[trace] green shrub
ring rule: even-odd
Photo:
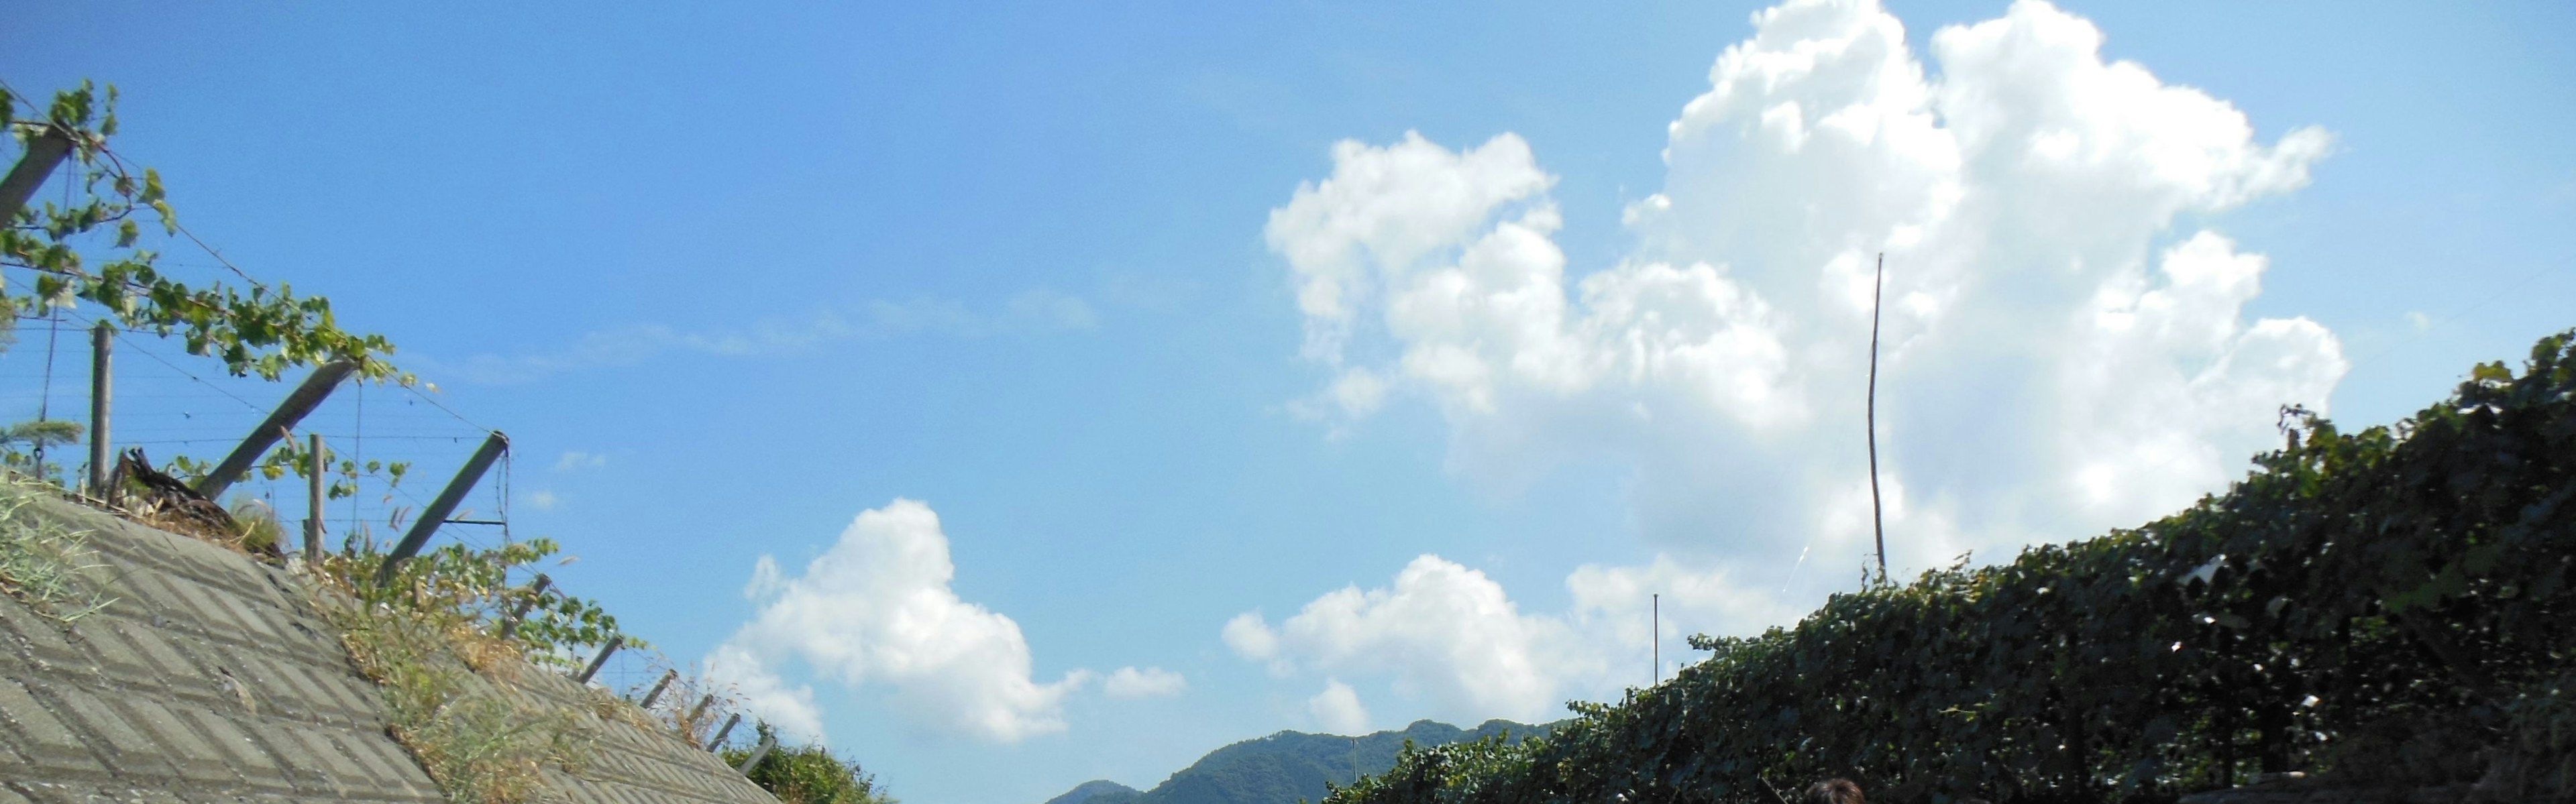
[[[864,773],[856,760],[844,760],[818,745],[775,746],[747,774],[749,779],[777,797],[785,804],[896,804],[896,800],[877,788],[873,775]],[[738,766],[756,749],[747,747],[726,749],[721,754],[727,766]],[[757,724],[757,743],[775,739],[775,732],[768,724]]]
[[[2576,355],[2567,332],[2540,340],[2519,377],[2500,363],[2478,366],[2451,397],[2397,425],[2348,434],[2297,408],[2284,410],[2284,449],[2256,457],[2256,470],[2228,491],[2143,527],[2067,544],[2030,547],[2008,564],[1929,571],[1913,582],[1836,595],[1798,624],[1749,638],[1692,639],[1712,657],[1614,705],[1584,704],[1551,735],[1514,745],[1479,743],[1408,752],[1391,772],[1334,793],[1332,802],[1766,801],[1821,777],[1859,779],[1874,800],[2149,801],[2250,780],[2256,772],[2319,771],[2403,786],[2479,781],[2517,786],[2529,800],[2576,800],[2568,752],[2576,736],[2576,442]]]

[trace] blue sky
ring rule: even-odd
[[[553,572],[681,663],[714,661],[764,715],[809,724],[912,802],[1036,802],[1092,777],[1146,787],[1215,746],[1275,731],[1397,727],[1415,718],[1551,717],[1555,700],[1610,697],[1649,673],[1642,597],[1665,593],[1665,660],[1686,659],[1679,636],[1774,625],[1858,577],[1851,485],[1863,481],[1848,310],[1852,254],[1888,249],[1891,344],[1880,413],[1889,474],[1915,501],[1888,529],[1899,571],[2135,523],[2222,485],[2271,434],[2271,408],[2302,400],[2348,423],[2384,423],[2437,399],[2474,361],[2517,358],[2536,337],[2576,324],[2576,156],[2563,146],[2576,55],[2553,39],[2576,19],[2556,6],[1895,3],[1783,12],[1756,39],[1755,4],[1381,8],[1382,4],[885,6],[214,6],[109,2],[24,9],[0,35],[0,78],[28,93],[94,78],[123,88],[121,153],[159,167],[188,226],[253,275],[331,297],[344,325],[387,334],[465,423],[390,388],[336,397],[312,426],[438,478],[470,452],[476,425],[509,432],[512,532],[555,537],[582,558]],[[188,380],[217,368],[142,341],[121,358],[122,430],[160,455],[214,453],[284,389]],[[16,416],[36,412],[44,331],[24,326],[0,367]],[[54,410],[80,408],[77,349],[55,371]],[[211,257],[170,247],[173,266],[212,271]],[[1990,37],[1935,32],[2001,18]]]

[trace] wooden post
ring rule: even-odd
[[[588,683],[607,661],[622,645],[623,636],[612,636],[588,665],[574,680],[578,683]]]
[[[320,365],[210,473],[195,484],[196,490],[209,500],[219,501],[222,493],[272,446],[291,431],[302,419],[321,403],[338,384],[356,370],[357,363],[343,360]]]
[[[715,696],[711,693],[704,695],[699,703],[693,707],[687,717],[683,719],[682,723],[693,724],[703,715],[704,711],[712,702]]]
[[[730,730],[736,726],[742,717],[738,712],[731,715],[726,722],[709,741],[707,748],[710,752],[717,750],[729,735]]]
[[[42,131],[26,139],[23,156],[0,182],[0,225],[14,225],[16,217],[26,203],[70,153],[74,142],[59,128],[48,123]]]
[[[506,448],[508,441],[504,434],[494,431],[445,488],[419,513],[418,518],[402,540],[388,554],[375,581],[379,587],[390,583],[398,565],[417,553],[442,524]]]
[[[91,416],[88,485],[92,495],[113,505],[115,501],[114,489],[109,488],[114,453],[110,437],[110,420],[112,376],[111,365],[113,323],[104,319],[98,322],[92,333],[93,357],[91,391]]]
[[[506,639],[512,636],[516,629],[550,584],[550,577],[540,573],[526,596],[506,618],[497,632],[499,637]]]
[[[746,775],[776,746],[776,740],[774,736],[766,736],[742,764],[737,767],[738,772]]]
[[[649,711],[658,698],[678,676],[675,668],[667,671],[642,700],[638,708]]]
[[[308,436],[308,485],[310,505],[305,525],[305,560],[308,567],[318,567],[322,552],[323,522],[326,494],[324,474],[327,463],[325,456],[322,436],[316,432]]]

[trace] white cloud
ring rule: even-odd
[[[1062,700],[1091,679],[1091,673],[1075,669],[1053,683],[1035,681],[1031,653],[1018,625],[1008,617],[959,598],[949,586],[956,572],[937,514],[925,503],[901,498],[884,507],[861,512],[833,546],[791,578],[767,555],[758,561],[745,593],[760,602],[760,610],[709,657],[710,676],[746,691],[755,712],[778,723],[820,723],[812,711],[810,688],[787,686],[774,668],[791,659],[852,687],[885,686],[895,707],[921,727],[1010,743],[1063,730]]]
[[[554,471],[563,472],[603,467],[609,458],[604,454],[592,453],[580,451],[565,451],[553,466]]]
[[[1862,426],[1874,254],[1888,255],[1878,423],[1883,478],[1911,503],[1887,521],[1898,566],[1931,566],[1971,547],[1992,551],[2137,523],[2222,486],[2244,457],[2269,444],[2274,407],[2295,402],[2319,410],[2346,367],[2335,336],[2307,318],[2246,320],[2267,261],[2213,231],[2175,225],[2302,186],[2332,137],[2310,127],[2261,143],[2242,112],[2193,88],[2165,85],[2136,63],[2103,61],[2098,29],[2043,2],[2017,2],[2002,19],[1938,31],[1932,38],[1933,77],[1906,45],[1901,24],[1872,3],[1798,0],[1755,15],[1756,34],[1716,59],[1708,88],[1670,125],[1666,185],[1622,216],[1638,246],[1618,263],[1569,277],[1549,176],[1515,134],[1456,152],[1412,134],[1388,145],[1336,144],[1331,177],[1302,185],[1270,217],[1266,235],[1296,284],[1310,358],[1333,375],[1307,412],[1353,421],[1406,396],[1432,401],[1452,425],[1451,469],[1508,491],[1566,462],[1608,459],[1633,468],[1627,493],[1639,528],[1660,547],[1697,560],[1734,559],[1777,573],[1810,548],[1832,556],[1837,574],[1868,535],[1849,490],[1867,485]]]
[[[1864,412],[1876,254],[1887,255],[1876,423],[1890,566],[1897,573],[2138,524],[2223,487],[2251,454],[2272,445],[2278,405],[2321,410],[2347,367],[2337,337],[2308,318],[2248,318],[2268,262],[2208,226],[2218,212],[2301,188],[2334,140],[2312,126],[2261,142],[2244,112],[2197,89],[2165,84],[2139,64],[2103,60],[2099,29],[2042,1],[2020,0],[1999,19],[1938,30],[1919,59],[1896,18],[1866,0],[1795,0],[1753,15],[1754,36],[1726,48],[1668,130],[1665,187],[1623,210],[1634,248],[1614,263],[1570,274],[1549,176],[1524,140],[1508,132],[1458,152],[1409,133],[1391,144],[1337,143],[1330,177],[1300,185],[1267,222],[1268,244],[1286,263],[1305,325],[1305,357],[1330,374],[1314,397],[1291,405],[1340,436],[1351,423],[1407,399],[1428,400],[1450,424],[1450,470],[1507,493],[1565,465],[1624,465],[1631,522],[1661,555],[1646,567],[1585,566],[1566,579],[1575,605],[1560,617],[1520,613],[1491,581],[1441,560],[1417,559],[1391,589],[1327,593],[1275,629],[1256,619],[1228,624],[1227,643],[1246,657],[1353,678],[1379,673],[1453,716],[1521,715],[1546,696],[1598,690],[1643,669],[1646,596],[1660,591],[1690,631],[1742,633],[1787,620],[1851,578],[1873,548]],[[1550,663],[1585,649],[1613,661],[1599,671]],[[1468,633],[1490,660],[1474,664],[1445,657],[1470,648]]]
[[[1424,700],[1446,714],[1488,713],[1521,719],[1542,716],[1556,708],[1561,680],[1593,670],[1597,662],[1575,649],[1564,621],[1521,615],[1498,584],[1480,572],[1426,553],[1404,567],[1390,587],[1363,591],[1355,586],[1324,594],[1273,629],[1256,613],[1240,615],[1225,626],[1224,640],[1243,658],[1273,662],[1280,671],[1306,668],[1330,672],[1392,675],[1399,693]]]
[[[1370,716],[1353,688],[1337,679],[1328,679],[1326,688],[1307,702],[1308,711],[1324,732],[1348,735],[1361,735],[1369,732]]]
[[[1453,722],[1471,723],[1498,716],[1531,722],[1555,718],[1560,704],[1571,698],[1607,698],[1623,687],[1643,685],[1651,679],[1650,594],[1662,594],[1662,654],[1668,669],[1690,658],[1681,639],[1691,633],[1745,634],[1794,615],[1767,590],[1737,585],[1727,569],[1694,567],[1664,555],[1645,567],[1581,566],[1565,580],[1574,605],[1565,615],[1525,614],[1490,576],[1435,555],[1423,555],[1408,563],[1387,587],[1363,590],[1355,586],[1321,595],[1274,628],[1258,613],[1239,614],[1224,626],[1222,638],[1240,658],[1266,663],[1277,675],[1326,674],[1332,681],[1310,704],[1310,713],[1329,723],[1324,711],[1357,712],[1357,698],[1341,677],[1387,677],[1395,694]]]
[[[1277,658],[1280,650],[1279,637],[1258,612],[1246,612],[1229,619],[1221,631],[1222,640],[1238,655],[1248,659],[1267,661]]]
[[[561,503],[558,495],[552,491],[540,489],[529,492],[525,498],[526,504],[535,509],[541,511],[553,510]]]
[[[706,664],[708,675],[728,686],[725,692],[757,716],[793,738],[817,743],[827,737],[822,724],[820,708],[814,703],[812,687],[805,685],[790,685],[770,669],[760,656],[739,645],[727,643],[709,655]]]
[[[1180,673],[1156,667],[1139,668],[1130,666],[1118,668],[1104,679],[1103,691],[1113,697],[1159,697],[1177,695],[1186,690],[1186,681]]]

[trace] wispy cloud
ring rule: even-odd
[[[561,347],[512,355],[483,354],[452,361],[430,356],[415,356],[406,362],[418,372],[449,382],[492,384],[527,383],[575,371],[632,366],[672,353],[741,357],[793,353],[836,341],[916,335],[980,338],[1011,334],[1090,330],[1099,324],[1096,309],[1082,297],[1042,288],[1017,293],[993,310],[981,311],[953,301],[924,297],[900,301],[874,300],[852,311],[824,310],[800,317],[771,318],[743,328],[685,330],[662,324],[634,324],[590,332]]]
[[[555,472],[567,472],[604,466],[608,459],[606,455],[575,450],[564,452],[553,466]]]

